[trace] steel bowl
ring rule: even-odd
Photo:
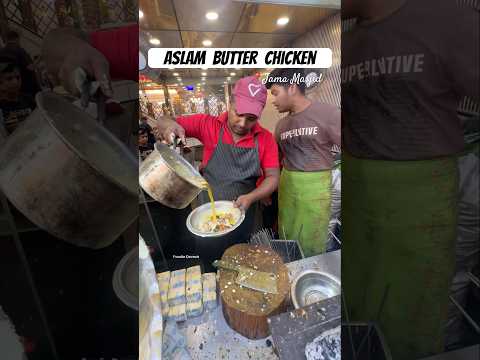
[[[139,310],[138,302],[139,292],[139,276],[138,272],[139,264],[139,256],[138,258],[139,249],[137,245],[120,260],[115,269],[112,281],[114,291],[118,298],[127,306],[134,310]]]
[[[291,296],[295,308],[299,308],[327,299],[339,295],[341,292],[341,284],[338,278],[323,272],[312,270],[306,270],[298,275],[292,283],[291,288]]]
[[[229,233],[233,231],[238,228],[245,218],[245,214],[243,210],[234,207],[232,201],[215,201],[215,208],[217,212],[232,212],[235,217],[237,221],[234,226],[226,230],[218,232],[203,232],[201,229],[201,224],[210,216],[212,212],[211,207],[211,203],[209,202],[198,207],[191,212],[188,217],[186,223],[188,230],[192,233],[198,236],[203,237],[219,237]]]

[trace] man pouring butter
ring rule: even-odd
[[[241,227],[246,231],[242,234],[244,241],[248,240],[254,225],[255,209],[257,201],[268,196],[277,189],[279,178],[278,148],[272,134],[258,123],[267,99],[267,90],[254,75],[240,79],[235,85],[229,111],[216,116],[205,114],[199,114],[177,117],[176,121],[165,117],[160,118],[158,122],[158,131],[164,140],[171,143],[175,136],[179,137],[185,144],[185,137],[193,137],[199,139],[204,145],[203,159],[200,171],[211,187],[215,200],[233,200],[235,206],[244,210],[247,214]],[[201,192],[200,201],[205,204],[208,200],[205,192]],[[262,182],[257,186],[259,178],[263,178]]]

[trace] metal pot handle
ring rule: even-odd
[[[106,115],[106,97],[101,90],[99,82],[89,78],[86,72],[83,68],[79,67],[75,71],[75,80],[76,84],[80,91],[81,95],[81,105],[83,108],[87,108],[91,98],[97,103],[97,118],[99,123],[103,125],[105,123]]]

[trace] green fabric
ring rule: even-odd
[[[330,218],[331,182],[331,171],[308,172],[290,171],[283,169],[280,180],[279,189],[279,230],[280,236],[284,236],[288,239],[298,240],[306,257],[316,255],[325,252],[328,236],[328,226]]]
[[[449,290],[454,270],[455,243],[456,235],[458,176],[457,161],[455,157],[425,161],[387,161],[356,159],[344,153],[342,171],[342,233],[342,285],[350,321],[378,321],[390,348],[394,360],[412,360],[443,351],[443,326],[446,322]],[[386,293],[386,300],[379,317],[382,299]]]

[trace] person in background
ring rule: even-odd
[[[312,101],[306,97],[305,92],[306,84],[300,80],[304,75],[303,69],[277,69],[268,74],[267,85],[274,99],[273,104],[279,112],[288,114],[278,122],[275,131],[276,140],[279,146],[282,159],[282,169],[279,188],[279,234],[289,239],[299,239],[305,256],[312,256],[325,252],[328,240],[328,227],[330,219],[332,170],[333,164],[333,156],[331,150],[333,145],[340,145],[341,119],[341,112],[338,107],[331,105]]]
[[[149,140],[150,135],[153,135],[149,129],[149,127],[144,124],[141,124],[139,128],[138,135],[138,146],[140,155],[142,160],[143,160],[152,152],[154,148],[154,144],[152,144]]]
[[[6,33],[5,46],[0,51],[0,57],[4,56],[13,58],[15,63],[18,67],[21,75],[22,85],[21,89],[24,94],[28,94],[33,97],[40,89],[37,80],[34,69],[34,64],[31,57],[24,48],[21,47],[19,34],[15,31],[10,31]]]
[[[272,134],[258,123],[265,105],[267,96],[267,90],[256,77],[250,76],[238,80],[235,85],[229,111],[216,116],[205,114],[198,114],[187,116],[178,116],[176,120],[165,117],[158,119],[157,126],[158,132],[164,140],[171,143],[174,136],[180,137],[185,145],[185,136],[194,137],[200,140],[204,146],[203,159],[201,167],[201,172],[212,188],[215,200],[229,200],[234,201],[235,206],[242,209],[246,212],[246,217],[241,226],[243,231],[237,231],[239,238],[237,242],[248,241],[254,227],[256,205],[259,200],[269,196],[275,191],[278,185],[279,172],[278,149]],[[256,184],[260,176],[265,178],[257,188]],[[208,198],[201,192],[202,202],[207,202]]]
[[[156,141],[153,131],[153,129],[151,126],[148,122],[148,118],[145,116],[141,116],[140,119],[140,126],[142,126],[148,130],[148,143],[153,145]]]
[[[22,92],[22,84],[21,71],[13,59],[4,56],[0,58],[0,109],[1,115],[0,130],[4,138],[15,130],[17,126],[27,118],[35,108],[35,102],[31,96]]]
[[[342,290],[345,299],[343,316],[353,322],[377,322],[395,359],[416,359],[429,357],[444,351],[450,287],[455,267],[455,244],[457,236],[459,184],[458,157],[465,147],[462,125],[457,112],[460,100],[466,96],[479,100],[479,37],[480,13],[470,1],[402,0],[343,0],[341,17],[352,20],[352,28],[342,33],[342,196],[344,200],[342,208]]]

